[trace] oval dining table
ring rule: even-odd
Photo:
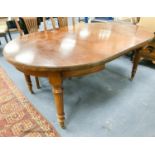
[[[140,52],[154,37],[153,33],[147,31],[142,27],[130,24],[110,22],[104,23],[93,23],[87,24],[81,23],[74,26],[64,27],[59,29],[48,31],[38,32],[22,36],[15,39],[9,42],[5,47],[3,53],[5,58],[20,71],[27,75],[27,76],[32,75],[39,77],[47,77],[52,88],[53,93],[57,112],[57,118],[59,123],[62,128],[64,128],[64,122],[65,118],[64,114],[63,91],[63,80],[67,78],[83,76],[88,74],[97,72],[105,69],[105,65],[109,62],[119,57],[132,51],[136,52],[135,53],[132,70],[131,79],[134,77],[140,57]],[[31,88],[32,85],[30,80],[27,81],[27,82]]]

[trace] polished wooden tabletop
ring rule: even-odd
[[[41,69],[48,70],[56,70],[74,69],[78,67],[92,66],[97,64],[102,63],[109,61],[114,57],[120,56],[124,52],[133,48],[137,46],[141,46],[144,42],[148,41],[154,37],[153,33],[146,31],[141,27],[133,25],[118,23],[92,23],[87,25],[85,24],[78,24],[77,26],[68,28],[66,27],[55,31],[51,31],[39,32],[34,33],[20,37],[8,43],[4,49],[4,55],[7,59],[7,60],[16,65],[21,65],[26,68],[41,70]]]

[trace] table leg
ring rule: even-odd
[[[34,94],[32,87],[32,83],[31,80],[30,75],[28,75],[24,74],[26,82],[30,92],[33,94]]]
[[[140,55],[141,51],[140,53],[141,48],[140,50],[136,50],[133,60],[133,66],[131,75],[131,79],[132,81],[136,73],[139,61],[140,61]]]
[[[52,89],[54,97],[56,107],[57,113],[57,118],[59,123],[62,128],[66,127],[64,125],[65,116],[64,118],[64,110],[63,95],[63,90],[62,86],[63,80],[61,76],[61,74],[56,72],[57,73],[52,73],[50,77],[49,76],[49,81],[52,87]]]
[[[42,88],[40,86],[40,85],[38,77],[35,77],[36,84],[38,89]]]

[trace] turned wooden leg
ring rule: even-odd
[[[36,85],[39,90],[41,88],[40,85],[38,77],[35,77]]]
[[[32,88],[32,84],[31,80],[30,75],[23,74],[25,75],[25,79],[29,90],[32,94],[34,93]]]
[[[49,81],[52,87],[52,89],[54,97],[56,107],[57,111],[57,118],[59,123],[62,128],[65,128],[64,123],[65,118],[64,115],[64,111],[63,96],[63,90],[62,86],[63,80],[61,76],[61,74],[56,72],[57,73],[51,73],[53,74],[49,77]]]
[[[133,66],[131,75],[131,79],[132,81],[136,73],[138,65],[139,62],[141,57],[140,56],[140,50],[136,50],[133,60]]]

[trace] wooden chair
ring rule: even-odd
[[[145,60],[149,60],[153,62],[155,65],[155,17],[141,17],[139,23],[136,25],[142,26],[147,30],[152,32],[153,34],[154,32],[154,39],[144,47],[143,48],[136,51],[133,57],[134,66],[133,67],[132,73],[131,80],[134,78],[137,68],[139,62],[144,59]]]
[[[29,34],[32,33],[37,32],[39,28],[38,29],[37,17],[24,17],[23,19],[26,26],[27,30]]]
[[[153,62],[155,65],[155,38],[153,41],[149,43],[147,47],[145,47],[141,53],[141,60],[144,59],[149,60]],[[150,31],[155,34],[155,17],[141,17],[139,23],[136,25],[143,26],[146,30]]]
[[[68,26],[68,18],[66,17],[58,17],[59,26],[60,28],[66,26]]]
[[[66,26],[68,26],[68,18],[66,17],[58,17],[58,21],[59,25],[60,28]],[[75,17],[72,17],[72,24],[74,27],[75,23]]]
[[[37,19],[37,17],[23,17],[21,18],[24,23],[23,23],[26,27],[28,33],[33,33],[38,31],[39,29]],[[24,32],[19,23],[19,21],[20,23],[19,18],[15,18],[15,22],[18,30],[21,36],[25,35],[24,34]]]
[[[56,27],[56,22],[54,18],[55,17],[50,17],[51,22],[53,29],[54,29],[58,28],[56,29],[66,26],[70,25],[68,23],[68,17],[57,17],[58,25],[58,27]],[[46,17],[43,17],[44,29],[45,30],[47,30],[46,21]],[[72,17],[72,25],[75,25],[76,24],[75,19],[75,17]]]
[[[37,32],[38,30],[38,28],[37,17],[24,17],[22,18],[24,22],[28,32],[29,33]],[[30,92],[33,93],[34,93],[32,88],[32,84],[30,75],[26,75],[25,73],[24,77],[25,75],[25,79],[28,86]],[[25,35],[24,34],[24,33],[19,24],[18,18],[15,18],[15,22],[18,30],[21,36]],[[39,90],[40,87],[39,81],[38,77],[35,77],[36,85]]]

